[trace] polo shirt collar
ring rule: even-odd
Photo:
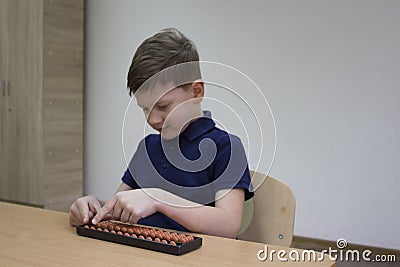
[[[185,130],[182,134],[185,137],[190,141],[192,141],[197,138],[209,131],[215,127],[215,122],[212,120],[210,111],[203,111],[203,117],[201,117],[192,122]]]

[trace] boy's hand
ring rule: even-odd
[[[101,210],[101,206],[99,200],[94,196],[85,196],[76,200],[72,205],[69,212],[69,223],[73,226],[78,226],[83,224],[87,224],[94,216],[96,214]]]
[[[132,190],[119,192],[108,202],[100,210],[93,219],[91,223],[95,224],[102,220],[108,213],[112,212],[113,219],[122,221],[123,222],[128,222],[132,224],[137,223],[139,219],[144,218],[151,215],[156,212],[156,206],[157,202],[151,197],[142,189]],[[144,189],[149,191],[158,189],[153,188],[151,189]]]

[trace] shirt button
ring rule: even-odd
[[[167,168],[167,163],[164,163],[163,166],[165,168]]]

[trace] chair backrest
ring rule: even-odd
[[[238,239],[269,244],[290,247],[293,237],[295,210],[295,198],[293,193],[287,185],[276,179],[258,172],[251,171],[252,180],[256,180],[260,181],[266,177],[261,186],[256,190],[253,198],[245,202],[245,206],[243,216],[242,227],[239,234]]]

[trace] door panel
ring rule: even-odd
[[[8,0],[0,0],[0,199],[8,199],[8,180],[6,175],[7,171],[6,159],[7,155],[6,147],[7,139],[6,119],[7,113],[7,92],[6,87],[8,79],[7,68],[8,70],[8,16],[7,12],[8,8]]]
[[[8,4],[8,31],[8,50],[9,54],[8,69],[10,84],[9,106],[7,112],[8,135],[11,139],[7,144],[8,155],[7,159],[10,200],[39,205],[43,204],[41,195],[43,171],[43,138],[42,127],[43,123],[42,96],[42,24],[43,14],[42,1],[11,0]]]

